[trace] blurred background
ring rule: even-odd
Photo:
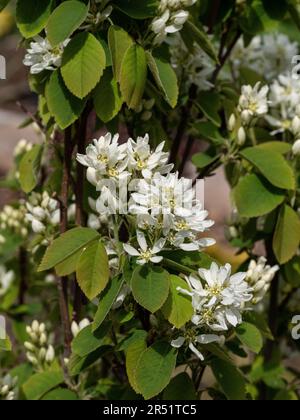
[[[31,127],[22,128],[22,124],[27,117],[18,104],[20,102],[29,110],[34,112],[36,105],[36,97],[30,92],[27,80],[28,70],[22,63],[24,55],[24,50],[21,44],[21,40],[16,29],[14,18],[7,9],[0,13],[0,55],[4,56],[6,60],[6,66],[7,80],[0,80],[0,178],[4,176],[9,170],[12,164],[14,148],[20,139],[24,138],[32,142],[38,141],[38,136]],[[212,236],[217,240],[218,246],[211,252],[217,254],[219,261],[226,261],[230,260],[233,264],[238,264],[244,258],[235,256],[235,250],[230,247],[224,236],[224,225],[230,216],[230,191],[221,170],[214,177],[210,178],[205,181],[205,206],[210,212],[210,217],[217,222],[212,231]],[[13,198],[7,190],[0,188],[0,209],[5,204],[11,201]],[[187,168],[185,175],[193,177],[195,169],[191,163]]]

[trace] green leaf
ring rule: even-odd
[[[132,0],[114,0],[113,4],[119,9],[127,15],[132,18],[137,19],[145,19],[157,16],[157,11],[159,3],[158,0],[138,0],[140,1]]]
[[[43,145],[34,145],[31,150],[25,153],[21,160],[19,168],[20,177],[19,179],[21,186],[22,190],[26,193],[30,193],[37,185],[42,155],[43,149]]]
[[[268,141],[257,146],[257,148],[263,149],[267,151],[271,151],[279,153],[283,155],[287,154],[288,153],[292,150],[292,145],[288,143],[280,141]]]
[[[92,330],[92,325],[87,326],[87,327],[80,331],[78,335],[74,339],[72,343],[72,351],[80,357],[84,357],[95,351],[105,344],[105,340],[109,331],[111,327],[111,323],[106,323],[108,324],[103,324],[102,328],[93,333]]]
[[[101,79],[94,92],[94,104],[97,115],[102,122],[106,123],[110,121],[118,114],[121,109],[123,102],[119,89],[117,82],[114,78],[111,68],[107,68],[104,73]]]
[[[68,276],[76,271],[77,265],[80,257],[84,249],[80,249],[79,251],[72,255],[61,263],[55,266],[55,270],[58,276],[63,277]]]
[[[54,117],[57,123],[62,130],[66,129],[68,127],[78,119],[81,114],[83,110],[85,105],[85,101],[80,100],[70,93],[64,84],[63,80],[58,70],[55,70],[52,74],[48,83],[46,87],[46,99],[48,104],[49,110]]]
[[[71,41],[65,49],[63,54],[61,71],[65,84],[72,94],[81,99],[87,96],[95,87],[102,77],[106,64],[106,54],[101,44],[96,37],[89,33],[83,32],[76,35]]]
[[[192,157],[192,161],[195,166],[200,169],[206,168],[208,166],[215,162],[216,162],[219,157],[220,156],[212,156],[207,153],[197,153]]]
[[[166,319],[174,326],[179,329],[185,325],[192,318],[194,311],[191,303],[191,299],[176,289],[179,287],[182,289],[189,290],[188,284],[184,280],[177,276],[172,275],[170,278],[170,290],[169,295],[165,303],[162,308],[162,311]]]
[[[69,374],[72,376],[76,376],[80,374],[82,372],[87,369],[96,362],[99,362],[99,359],[105,354],[111,350],[112,350],[112,347],[108,345],[105,345],[100,347],[86,356],[82,357],[74,353],[72,354],[71,355],[68,365]]]
[[[89,228],[79,227],[68,231],[55,240],[53,242],[48,248],[46,252],[39,268],[39,271],[45,271],[50,269],[56,266],[72,256],[87,246],[92,242],[99,238],[99,234],[94,230]]]
[[[259,330],[252,324],[244,322],[236,328],[236,332],[237,336],[242,343],[248,348],[252,351],[258,354],[262,350],[263,344],[263,339],[261,334]]]
[[[0,339],[0,351],[10,352],[12,349],[12,345],[10,340],[8,337],[4,339]]]
[[[120,81],[121,69],[122,63],[126,52],[134,43],[133,39],[130,36],[125,30],[115,25],[114,25],[109,28],[108,35],[109,46],[112,58],[114,75],[117,81]]]
[[[294,256],[299,248],[300,240],[300,219],[298,214],[288,205],[284,205],[281,209],[279,214],[275,232],[273,239],[273,249],[277,259],[280,264],[284,264],[291,260]]]
[[[250,174],[242,178],[234,190],[234,197],[239,212],[242,217],[259,217],[268,214],[278,207],[285,199],[284,193],[270,184],[262,178],[254,174]]]
[[[177,401],[181,401],[198,400],[194,384],[187,373],[181,373],[174,378],[173,378],[169,384],[164,391],[163,396],[163,400]]]
[[[63,374],[61,371],[48,371],[44,372],[35,374],[28,379],[24,384],[22,388],[25,396],[27,400],[39,400],[48,392],[59,385],[64,381]]]
[[[208,36],[203,29],[196,26],[190,21],[187,21],[182,30],[181,34],[185,43],[188,48],[192,47],[195,41],[199,45],[204,52],[217,63],[219,63],[218,55],[213,45]]]
[[[131,285],[134,298],[141,306],[153,313],[160,309],[165,302],[168,296],[170,287],[169,273],[160,267],[156,266],[145,265],[136,268],[134,272]]]
[[[298,288],[300,287],[300,256],[296,256],[286,264],[284,268],[285,276],[287,280],[293,287]]]
[[[120,86],[122,95],[129,108],[134,109],[138,108],[142,100],[145,88],[147,76],[147,64],[146,55],[144,49],[140,46],[135,44],[128,48],[124,56],[121,69],[120,78]]]
[[[147,51],[147,57],[148,65],[158,86],[162,91],[166,100],[172,108],[176,107],[178,100],[179,91],[177,77],[175,72],[172,67],[168,62],[163,59],[153,56],[151,52]]]
[[[100,241],[96,241],[87,246],[84,250],[79,259],[76,270],[77,280],[80,287],[89,300],[92,300],[104,290],[109,280],[110,274],[108,257],[106,251],[104,244]]]
[[[253,147],[242,150],[240,153],[243,157],[255,166],[270,183],[279,188],[286,189],[295,189],[295,179],[293,171],[285,159],[282,155],[274,151],[270,150],[266,150],[260,147]]]
[[[218,127],[222,126],[221,125],[221,118],[218,112],[220,108],[220,101],[218,93],[217,93],[213,91],[208,91],[210,92],[201,92],[197,104],[203,113],[212,123]]]
[[[99,328],[107,316],[109,312],[121,290],[122,286],[124,282],[124,276],[117,276],[111,280],[106,288],[101,294],[99,298],[99,303],[97,311],[95,315],[92,330],[95,331]]]
[[[257,312],[249,312],[251,311],[247,312],[243,315],[243,319],[247,322],[256,326],[259,330],[262,335],[269,340],[273,341],[274,339],[266,318],[264,314],[261,314]]]
[[[37,35],[44,29],[51,14],[54,2],[53,0],[17,0],[16,14],[17,26],[24,38],[29,38],[33,37]]]
[[[214,359],[211,363],[211,367],[213,371],[215,377],[221,387],[222,390],[228,399],[229,400],[246,400],[246,383],[244,378],[240,371],[234,366],[220,359]]]
[[[132,387],[136,393],[140,393],[138,385],[136,379],[136,375],[138,363],[142,355],[147,349],[147,341],[146,343],[147,333],[144,331],[137,331],[134,335],[130,344],[126,352],[126,370],[129,382]]]
[[[296,393],[292,390],[289,390],[285,389],[287,390],[282,390],[277,393],[274,399],[276,401],[299,401],[299,399]]]
[[[72,400],[74,401],[79,399],[75,393],[76,392],[71,391],[68,389],[59,387],[59,388],[53,390],[46,394],[41,400],[56,401],[63,401]]]
[[[80,1],[71,0],[62,2],[54,11],[49,19],[47,26],[47,37],[53,47],[57,46],[71,36],[79,27],[85,20],[87,16],[89,10],[89,6]]]
[[[169,383],[176,365],[177,353],[176,349],[172,348],[169,343],[161,341],[154,344],[141,354],[141,356],[138,361],[135,378],[139,391],[144,397],[146,399],[150,399],[159,394]]]

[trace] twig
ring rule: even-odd
[[[35,115],[31,113],[27,107],[19,101],[16,102],[16,103],[19,108],[34,122],[36,123],[42,132],[43,133],[45,133],[45,129],[42,123]]]
[[[189,92],[189,99],[187,105],[183,107],[180,121],[178,126],[177,133],[173,142],[170,154],[169,163],[173,163],[176,165],[177,156],[180,149],[181,143],[185,133],[188,124],[190,113],[191,110],[195,99],[196,99],[197,95],[197,87],[194,85],[192,85]]]
[[[25,296],[28,286],[28,264],[26,248],[20,247],[19,252],[19,260],[20,272],[20,276],[21,282],[20,280],[19,297],[19,305],[23,305],[25,302]]]
[[[64,152],[63,173],[61,195],[60,200],[61,206],[61,211],[60,230],[61,234],[65,233],[68,228],[68,198],[71,175],[71,167],[73,147],[72,144],[72,128],[70,127],[65,131],[64,142]],[[68,302],[68,278],[58,278],[58,286],[60,310],[64,333],[65,353],[69,355],[72,338]]]
[[[195,141],[195,139],[193,136],[189,136],[187,140],[186,148],[185,149],[181,163],[179,168],[179,172],[180,176],[183,174],[185,167],[190,155],[192,149]]]

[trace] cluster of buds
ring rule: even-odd
[[[238,124],[237,119],[234,113],[230,116],[228,123],[228,130],[233,133],[235,133],[237,141],[238,146],[242,147],[245,143],[247,138],[246,130],[245,129],[242,125]]]
[[[271,283],[279,269],[277,265],[272,267],[267,265],[267,261],[265,257],[260,257],[257,262],[254,260],[251,261],[248,268],[246,280],[249,285],[253,290],[253,296],[252,303],[255,305],[262,301],[269,290],[271,285]]]
[[[40,324],[37,320],[34,320],[31,326],[26,326],[26,331],[29,336],[30,340],[25,342],[24,345],[27,351],[26,356],[29,362],[31,363],[37,368],[42,370],[53,362],[55,358],[55,351],[51,343],[51,340],[46,330],[46,325],[43,323]]]
[[[152,116],[152,110],[155,104],[155,99],[153,99],[147,100],[143,99],[138,108],[137,111],[140,115],[141,120],[145,122],[150,120]]]
[[[166,38],[168,34],[173,34],[180,31],[183,27],[189,17],[189,12],[185,9],[195,4],[197,0],[161,0],[159,8],[159,15],[152,21],[151,28],[155,35],[155,43],[158,44],[162,43]]]
[[[72,322],[71,327],[71,331],[74,338],[78,335],[80,331],[81,331],[85,328],[90,325],[90,321],[86,318],[84,319],[78,323],[75,321]]]
[[[32,143],[31,143],[25,139],[21,139],[16,146],[14,150],[14,157],[18,157],[22,155],[31,150],[33,146]]]
[[[2,378],[0,378],[0,400],[15,400],[17,396],[17,392],[16,387],[18,380],[17,376],[13,378],[10,374],[8,374]]]
[[[3,231],[11,231],[15,234],[20,236],[24,238],[28,235],[28,226],[26,220],[25,221],[26,210],[25,206],[20,202],[18,207],[13,207],[9,205],[5,206],[0,214],[0,229]],[[4,237],[2,235],[2,240],[0,240],[0,243],[3,242]]]

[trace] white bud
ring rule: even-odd
[[[244,128],[243,127],[240,127],[239,131],[238,129],[238,144],[239,146],[243,146],[245,144],[246,140],[246,133]]]
[[[47,335],[44,333],[42,333],[40,337],[40,345],[46,344],[47,340]]]
[[[228,127],[229,131],[233,131],[235,129],[236,123],[236,118],[234,114],[231,114],[231,115],[228,122]]]
[[[41,348],[39,352],[39,358],[42,362],[46,357],[46,350],[45,348]]]
[[[28,361],[34,365],[37,365],[38,363],[38,361],[35,356],[28,352],[27,354],[26,352],[26,356],[28,360]]]
[[[39,324],[37,320],[35,320],[32,322],[32,326],[31,327],[33,332],[35,333],[39,333]]]
[[[293,146],[292,151],[293,149],[293,154],[296,156],[300,156],[300,139],[296,141]]]
[[[54,349],[52,345],[51,344],[48,348],[48,349],[46,353],[46,362],[50,363],[53,362],[53,361],[55,357],[55,353]]]
[[[78,335],[79,331],[80,331],[79,328],[78,324],[74,321],[73,321],[71,326],[71,330],[74,338]]]
[[[24,341],[24,346],[27,350],[32,351],[36,350],[35,349],[35,346],[31,343],[27,341],[25,343]]]
[[[292,122],[292,131],[295,135],[299,133],[300,131],[300,118],[297,116],[295,116]]]
[[[246,110],[244,110],[241,115],[242,121],[246,124],[248,124],[250,122],[251,118],[251,116],[252,116],[250,112]]]

